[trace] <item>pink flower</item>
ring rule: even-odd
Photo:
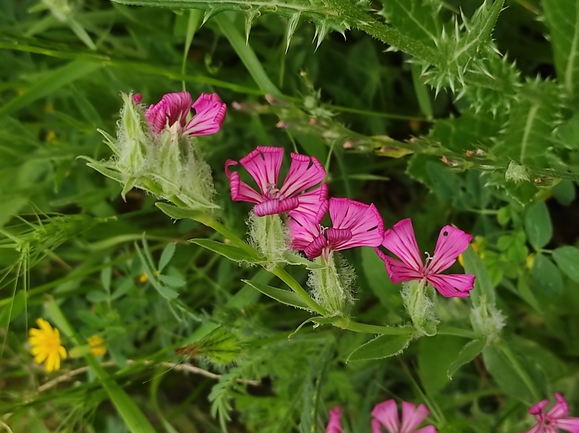
[[[405,219],[395,224],[393,228],[385,231],[382,245],[398,257],[401,261],[389,257],[376,248],[376,252],[384,260],[386,268],[392,282],[397,283],[405,281],[426,279],[442,295],[446,297],[467,297],[473,288],[475,276],[468,274],[452,274],[444,275],[440,273],[452,265],[460,254],[468,247],[472,237],[461,230],[448,225],[444,226],[439,235],[433,256],[426,259],[426,264],[423,264],[420,251],[417,244],[411,220]]]
[[[329,203],[325,201],[318,204],[318,213],[313,219],[311,214],[300,213],[290,215],[289,225],[292,236],[292,249],[303,250],[309,258],[314,258],[322,255],[327,261],[331,252],[361,246],[377,247],[382,241],[384,231],[382,220],[377,210],[373,204],[369,205],[345,198],[330,198]],[[319,225],[328,208],[333,227],[325,229]]]
[[[545,408],[548,404],[548,400],[544,400],[536,404],[529,409],[529,413],[533,415],[537,418],[538,423],[532,428],[524,433],[557,433],[559,429],[572,433],[579,433],[579,418],[571,417],[566,417],[569,411],[568,404],[561,394],[555,393],[555,397],[557,401],[553,407],[545,414]]]
[[[222,103],[218,95],[214,93],[210,94],[202,93],[193,104],[191,96],[188,92],[166,93],[159,103],[151,105],[145,112],[145,116],[152,132],[159,134],[167,128],[172,128],[176,123],[182,131],[181,133],[188,136],[200,136],[213,134],[219,131],[226,114],[226,104]],[[195,111],[195,115],[187,122],[187,117],[192,107]],[[134,102],[136,98],[141,95],[135,95]]]
[[[330,419],[326,428],[326,433],[342,433],[343,429],[341,422],[342,411],[341,407],[337,406],[329,411]]]
[[[278,187],[278,179],[285,149],[278,147],[260,146],[239,161],[255,181],[260,191],[259,193],[241,180],[238,173],[229,171],[229,167],[237,165],[237,161],[227,160],[225,164],[225,171],[230,181],[231,196],[233,201],[244,201],[255,203],[254,211],[257,216],[273,215],[288,212],[302,212],[309,215],[315,214],[319,202],[324,201],[327,195],[327,187],[324,183],[318,188],[308,192],[306,190],[320,183],[325,178],[326,173],[323,167],[315,157],[291,153],[291,162],[287,176],[280,187]]]
[[[402,423],[400,423],[396,403],[392,398],[375,406],[372,412],[372,419],[371,423],[372,429],[372,433],[382,433],[383,431],[381,427],[385,427],[388,433],[436,433],[435,427],[431,426],[427,426],[420,429],[416,430],[419,425],[430,413],[428,409],[421,403],[417,408],[415,404],[407,402],[402,402]]]

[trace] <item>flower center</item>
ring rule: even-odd
[[[274,199],[279,198],[279,193],[280,191],[276,184],[272,183],[268,183],[266,187],[266,191],[265,193],[268,199]]]

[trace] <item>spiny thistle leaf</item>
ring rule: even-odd
[[[523,84],[517,96],[517,103],[512,107],[509,119],[497,145],[492,150],[495,155],[502,158],[510,158],[523,164],[541,167],[548,166],[546,157],[547,153],[556,143],[553,132],[559,121],[558,111],[553,108],[561,105],[560,97],[561,89],[555,82],[536,80]]]
[[[345,20],[334,2],[326,0],[319,1],[303,0],[267,0],[263,1],[229,0],[216,0],[212,1],[194,0],[112,0],[119,3],[141,6],[158,7],[177,9],[199,9],[205,11],[203,23],[213,16],[224,11],[235,11],[245,14],[245,31],[247,40],[254,21],[261,15],[267,13],[274,13],[288,19],[286,35],[286,51],[289,46],[292,37],[298,24],[302,18],[313,22],[316,28],[314,39],[317,47],[331,30],[343,33],[351,27]]]
[[[424,65],[427,82],[438,90],[444,87],[450,87],[454,93],[456,88],[465,88],[465,82],[464,76],[468,73],[473,59],[482,60],[493,56],[494,47],[491,38],[492,31],[503,6],[503,0],[495,0],[493,4],[487,0],[475,11],[470,20],[462,14],[460,23],[458,17],[453,17],[451,24],[444,27],[434,41],[437,48],[447,60],[427,71],[428,65]],[[459,91],[457,95],[462,96],[463,92]],[[491,80],[495,77],[487,77]]]
[[[438,16],[438,12],[440,9],[440,4],[433,3],[425,5],[423,0],[383,0],[383,8],[378,13],[390,24],[403,30],[405,34],[430,46],[436,48],[435,42],[442,29],[442,23]]]
[[[477,113],[469,110],[461,113],[461,117],[438,120],[428,136],[429,139],[437,141],[445,148],[457,153],[474,152],[480,149],[489,148],[494,145],[493,139],[500,132],[500,128],[504,121],[504,115],[497,118],[493,117],[488,111]]]
[[[568,97],[576,103],[579,91],[579,5],[576,0],[543,0],[542,4],[544,11],[545,21],[550,30],[550,38],[552,43],[556,69],[560,81],[563,86]]]

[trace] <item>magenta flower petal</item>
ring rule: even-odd
[[[262,216],[287,212],[301,212],[313,219],[319,209],[319,203],[326,200],[327,194],[327,187],[324,183],[318,188],[308,192],[304,191],[317,184],[325,176],[325,172],[317,160],[303,155],[292,154],[292,161],[288,175],[281,188],[278,187],[279,172],[282,164],[284,149],[278,147],[260,146],[240,160],[241,165],[246,169],[256,182],[259,188],[258,192],[241,181],[239,175],[229,171],[229,167],[236,165],[236,161],[228,160],[225,166],[226,174],[230,180],[232,199],[236,201],[246,201],[257,203],[254,209],[257,216]]]
[[[440,273],[451,266],[456,260],[459,254],[467,248],[472,236],[467,234],[460,230],[448,225],[441,230],[433,257],[426,259],[426,266],[422,262],[410,219],[404,219],[385,232],[382,245],[396,255],[401,261],[389,257],[382,253],[379,249],[375,249],[377,253],[385,263],[386,268],[391,280],[395,283],[414,280],[425,279],[439,291],[444,297],[467,297],[473,288],[475,276],[467,274],[453,275],[444,275]]]
[[[297,208],[299,205],[299,201],[297,197],[291,197],[283,200],[277,199],[273,199],[254,205],[254,211],[257,216],[264,216],[268,215],[279,214],[290,211]]]
[[[329,411],[330,419],[328,424],[326,428],[326,433],[340,433],[344,430],[341,424],[342,409],[338,405]]]
[[[310,188],[320,183],[326,177],[326,171],[316,158],[300,154],[291,153],[291,157],[292,161],[288,173],[280,190],[280,194],[284,196],[291,196]]]
[[[142,94],[138,93],[136,94],[134,94],[132,98],[134,103],[136,104],[140,104],[142,100]]]
[[[201,136],[213,134],[219,131],[224,120],[227,108],[216,93],[208,94],[202,93],[192,106],[196,113],[184,127],[184,133],[193,136]]]
[[[329,211],[332,224],[335,229],[348,229],[352,235],[349,239],[344,238],[340,241],[334,244],[334,250],[341,250],[361,246],[366,246],[375,247],[381,244],[384,232],[382,218],[373,204],[369,205],[352,200],[343,198],[331,198],[329,202]]]
[[[417,407],[413,403],[402,401],[402,424],[400,429],[401,433],[415,433],[416,429],[420,424],[431,412],[422,404]]]
[[[385,263],[386,269],[389,276],[392,282],[396,284],[406,281],[421,280],[423,277],[422,273],[416,270],[405,263],[395,259],[387,256],[381,251],[377,248],[374,249],[379,256]]]
[[[380,244],[383,233],[383,224],[379,214],[374,206],[343,198],[332,198],[328,201],[317,202],[318,210],[314,217],[315,208],[311,207],[306,214],[299,211],[290,212],[290,217],[295,221],[290,224],[294,239],[299,241],[292,244],[292,248],[302,249],[310,259],[323,255],[326,260],[332,251],[337,251],[360,246],[376,246]],[[304,244],[300,243],[304,228],[315,224],[318,234],[307,247],[303,248]],[[319,229],[319,224],[324,217],[322,212],[329,208],[330,217],[334,226],[325,230]],[[313,233],[311,227],[307,233]]]
[[[439,273],[449,268],[456,260],[460,254],[464,252],[469,245],[472,239],[471,235],[467,234],[463,231],[449,225],[445,225],[441,230],[437,242],[433,256],[428,266],[428,270],[433,273]]]
[[[305,251],[316,239],[322,235],[322,230],[320,223],[328,208],[328,203],[326,200],[319,202],[317,212],[312,209],[305,213],[298,210],[291,211],[289,214],[288,224],[292,241],[291,248],[295,250],[301,250]],[[325,239],[323,242],[325,247]]]
[[[430,275],[426,277],[427,281],[432,284],[439,293],[445,297],[469,297],[469,291],[473,289],[474,285],[475,276],[471,274],[450,274],[446,275],[442,274]]]
[[[563,396],[559,393],[555,393],[556,402],[554,406],[547,412],[546,416],[554,418],[560,418],[567,415],[569,411],[568,405],[566,401]]]
[[[529,412],[530,414],[535,415],[536,415],[540,414],[544,412],[544,408],[549,404],[549,401],[546,399],[530,407]]]
[[[541,425],[539,424],[537,424],[529,430],[523,433],[545,433]]]
[[[579,418],[573,417],[568,417],[553,421],[552,425],[556,427],[572,433],[579,433]]]
[[[327,197],[328,191],[327,183],[322,183],[320,187],[304,193],[297,196],[299,204],[297,208],[289,212],[290,217],[298,213],[303,215],[309,219],[318,221],[318,225],[320,223],[327,211],[328,205]]]
[[[260,146],[240,160],[241,165],[246,169],[256,182],[261,191],[263,197],[267,199],[272,198],[273,195],[278,192],[277,185],[279,172],[281,167],[283,157],[284,149],[279,147]]]
[[[229,178],[230,184],[231,197],[233,201],[245,201],[255,203],[260,203],[263,197],[252,188],[240,179],[239,173],[229,171],[229,167],[234,166],[238,164],[238,162],[231,160],[227,160],[225,164],[225,171],[228,178]]]
[[[374,408],[371,414],[379,423],[387,429],[389,433],[399,433],[400,425],[397,406],[395,401],[391,399],[384,402],[377,404]],[[375,432],[374,428],[376,424],[373,419],[372,423],[373,433]],[[380,433],[380,429],[376,432]]]
[[[192,107],[192,100],[190,94],[186,92],[179,92],[175,93],[169,93],[164,95],[159,103],[150,105],[145,113],[145,117],[153,133],[161,133],[166,127],[170,127],[175,123],[179,122],[182,127]]]
[[[422,261],[420,251],[417,244],[411,220],[409,218],[400,221],[393,226],[393,228],[388,230],[384,233],[382,245],[402,260],[403,262],[417,270],[422,269]]]

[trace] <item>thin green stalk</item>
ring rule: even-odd
[[[385,335],[410,335],[416,332],[415,327],[392,327],[366,324],[354,321],[348,318],[342,318],[344,317],[335,319],[332,323],[335,326],[345,330],[349,330],[354,332]]]
[[[284,282],[305,302],[308,307],[317,313],[323,316],[327,316],[329,313],[327,310],[314,301],[298,282],[286,271],[283,268],[277,267],[270,271]]]
[[[191,9],[189,12],[189,17],[187,29],[186,39],[184,48],[181,69],[181,74],[186,75],[187,58],[191,45],[194,36],[197,30],[200,28],[204,14],[203,11],[196,9]],[[182,87],[183,91],[186,91],[186,85],[185,80],[182,80]]]
[[[261,63],[251,48],[237,29],[232,21],[227,15],[222,13],[217,15],[213,19],[218,25],[221,31],[228,40],[261,90],[277,98],[283,98],[283,94],[268,77]]]
[[[437,334],[443,335],[447,335],[463,337],[475,340],[484,338],[485,336],[474,331],[445,325],[438,326]]]
[[[227,239],[233,244],[238,247],[251,256],[255,256],[256,251],[244,241],[236,235],[236,234],[210,215],[204,214],[200,214],[198,218],[194,218],[199,222],[213,229]]]

